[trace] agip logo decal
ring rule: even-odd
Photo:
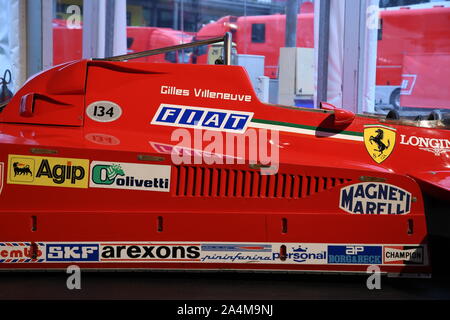
[[[396,186],[384,183],[379,183],[366,182],[349,185],[341,189],[339,207],[346,212],[353,214],[409,214],[411,207],[411,193],[403,189]]]
[[[395,146],[396,138],[396,129],[385,126],[379,125],[366,125],[364,129],[364,140],[365,146],[369,154],[376,163],[381,163],[389,157],[393,151]]]
[[[117,163],[97,161],[92,161],[91,166],[91,174],[89,186],[97,188],[125,189],[132,190],[158,191],[163,192],[169,192],[170,188],[170,181],[171,167],[168,165],[156,165],[125,163]]]
[[[88,188],[88,180],[89,160],[85,159],[72,159],[66,158],[44,157],[17,155],[8,155],[8,165],[7,184],[22,184],[27,185],[50,186],[84,188]]]

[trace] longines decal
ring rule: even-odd
[[[396,129],[390,127],[379,125],[364,125],[364,141],[366,149],[373,160],[379,164],[386,160],[390,156],[393,151],[395,147],[396,137]]]
[[[409,214],[411,207],[411,193],[396,186],[384,183],[364,182],[343,187],[340,192],[339,208],[347,212],[353,214],[387,214],[392,215]]]
[[[407,145],[419,148],[421,150],[427,151],[432,153],[436,156],[440,156],[441,154],[446,153],[450,151],[450,139],[440,139],[425,137],[411,136],[407,136],[402,134],[400,137],[400,144]]]
[[[334,265],[344,265],[348,264],[361,265],[394,265],[426,265],[428,261],[426,245],[403,244],[336,244],[314,243],[249,243],[185,242],[58,242],[43,242],[35,243],[36,250],[31,249],[32,245],[28,242],[5,242],[0,244],[0,263],[71,263],[75,262],[84,263],[178,263],[242,263],[249,264]]]
[[[87,188],[88,184],[89,160],[85,159],[58,158],[54,157],[44,157],[20,155],[8,155],[8,165],[7,184],[14,184],[32,185],[43,186],[64,187]]]

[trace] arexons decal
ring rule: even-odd
[[[4,163],[2,162],[0,162],[0,195],[1,195],[3,187],[4,175]]]
[[[405,145],[409,145],[414,147],[418,147],[421,150],[427,151],[432,153],[436,156],[440,156],[441,154],[446,153],[450,151],[450,139],[441,139],[425,137],[412,136],[408,136],[401,134],[400,144]]]
[[[382,264],[382,246],[351,245],[328,245],[328,264],[354,264],[365,265]]]
[[[415,264],[423,264],[425,260],[425,251],[423,246],[384,246],[384,264],[400,264],[404,265]]]
[[[8,155],[8,174],[7,183],[14,184],[68,187],[87,188],[88,180],[89,160],[85,159],[77,159],[33,156],[17,155]]]
[[[200,245],[196,244],[162,244],[101,244],[101,261],[133,261],[137,260],[150,261],[198,261],[200,257]]]
[[[380,163],[386,160],[394,150],[396,139],[396,129],[390,127],[379,125],[364,125],[364,140],[365,146],[369,154],[375,162]]]
[[[234,111],[228,110],[186,106],[179,105],[161,104],[153,118],[150,124],[159,125],[181,127],[230,132],[239,133],[244,133],[247,128],[249,122],[253,116],[253,112]]]
[[[341,189],[340,195],[339,208],[349,213],[356,214],[408,214],[411,209],[411,193],[399,187],[385,183],[367,182],[352,184]]]
[[[92,161],[91,164],[91,174],[89,186],[97,188],[107,188],[118,189],[139,190],[152,191],[169,192],[170,188],[170,177],[171,167],[168,165],[152,165],[144,164]]]

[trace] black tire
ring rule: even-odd
[[[390,103],[393,107],[394,109],[399,110],[400,106],[400,92],[401,92],[400,88],[396,88],[391,94],[390,99]]]

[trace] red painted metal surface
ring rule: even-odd
[[[310,110],[263,104],[257,99],[244,68],[234,66],[183,65],[93,61],[82,60],[50,69],[29,80],[0,114],[0,163],[4,169],[0,176],[0,269],[62,268],[75,263],[84,268],[221,269],[364,272],[370,264],[376,264],[386,273],[428,274],[430,270],[427,246],[428,230],[423,200],[424,186],[430,185],[448,199],[450,186],[448,153],[449,131],[444,128],[426,128],[405,123],[358,115],[351,121],[335,122],[335,110]],[[209,140],[176,150],[196,154],[201,163],[174,163],[170,152],[178,143],[172,136],[179,127],[175,124],[154,123],[158,116],[171,116],[161,111],[164,106],[251,114],[245,132],[271,130],[280,136],[264,144],[280,154],[277,174],[263,175],[259,163],[251,163],[248,151],[243,158],[244,163],[236,163],[235,154],[224,152],[233,163],[205,163],[215,155],[208,148]],[[395,196],[378,196],[380,215],[367,207],[360,212],[343,202],[344,198],[355,203],[359,199],[356,193],[360,185],[371,195],[377,190],[390,190]],[[93,117],[89,108],[108,108],[112,103],[120,107],[121,114],[112,121]],[[134,182],[154,189],[126,189],[131,179],[131,170],[136,181],[153,170],[163,177],[159,180]],[[420,253],[420,261],[386,257],[398,251]],[[121,165],[124,172],[117,171],[114,178],[106,168],[107,164]],[[181,129],[193,136],[200,134],[187,125]],[[221,130],[202,130],[201,134],[226,134]],[[164,190],[164,171],[168,168],[169,187]],[[400,200],[405,199],[400,205],[405,212],[392,209]],[[374,263],[357,256],[381,258]],[[154,251],[143,258],[139,255],[146,249]],[[335,263],[339,257],[353,262]],[[95,178],[104,168],[108,175]],[[27,102],[28,114],[20,114]],[[24,102],[24,97],[31,94],[35,98]],[[255,146],[247,140],[245,150]],[[405,214],[385,214],[388,206],[392,212]],[[223,93],[218,100],[211,92]],[[290,256],[283,256],[283,245]],[[235,136],[242,137],[244,133],[236,131]],[[382,131],[386,137],[376,137]]]

